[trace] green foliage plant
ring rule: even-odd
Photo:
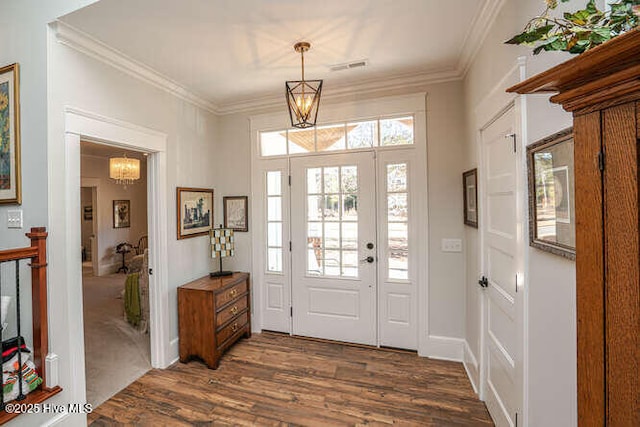
[[[530,20],[521,33],[506,41],[507,44],[524,45],[533,47],[533,53],[538,54],[543,51],[565,51],[576,54],[582,53],[640,25],[640,0],[622,0],[610,3],[610,9],[605,11],[599,10],[596,5],[594,0],[589,0],[584,8],[573,13],[565,12],[562,17],[553,16],[552,12],[558,7],[558,0],[545,0],[546,8],[542,14]],[[559,0],[564,3],[571,0]]]

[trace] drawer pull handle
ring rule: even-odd
[[[238,308],[239,307],[235,306],[231,308],[231,312],[233,315],[237,314],[238,310]]]
[[[235,322],[232,326],[232,331],[235,332],[236,332],[238,328],[238,324],[236,323]]]
[[[230,295],[232,298],[236,296],[237,294],[237,289],[233,289],[230,291]]]

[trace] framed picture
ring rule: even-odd
[[[224,222],[224,228],[230,228],[238,232],[248,232],[248,196],[228,196],[223,198]]]
[[[213,225],[213,189],[191,188],[177,187],[177,239],[184,239],[208,234]]]
[[[20,148],[20,119],[19,114],[20,110],[19,95],[19,67],[17,63],[0,68],[0,204],[21,204],[21,171]]]
[[[575,227],[574,150],[574,143],[572,129],[567,129],[533,144],[527,147],[529,207],[530,212],[529,219],[530,245],[537,248],[571,259],[575,259]]]
[[[127,228],[131,226],[130,213],[130,200],[113,200],[113,228]]]
[[[463,186],[464,208],[464,223],[474,228],[478,228],[478,218],[477,195],[477,169],[473,169],[463,173]]]
[[[83,210],[84,216],[84,220],[92,220],[93,218],[93,210],[92,206],[84,206]]]

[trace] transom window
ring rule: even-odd
[[[404,116],[400,117],[350,122],[319,126],[308,129],[291,129],[263,132],[259,134],[261,156],[266,157],[319,152],[326,152],[352,150],[401,145],[410,145],[414,143],[414,116]]]

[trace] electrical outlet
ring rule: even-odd
[[[23,228],[23,217],[22,210],[10,210],[8,211],[7,212],[7,227],[10,228],[16,228],[18,229]]]
[[[442,253],[443,252],[462,252],[462,240],[460,239],[442,239],[441,246]]]

